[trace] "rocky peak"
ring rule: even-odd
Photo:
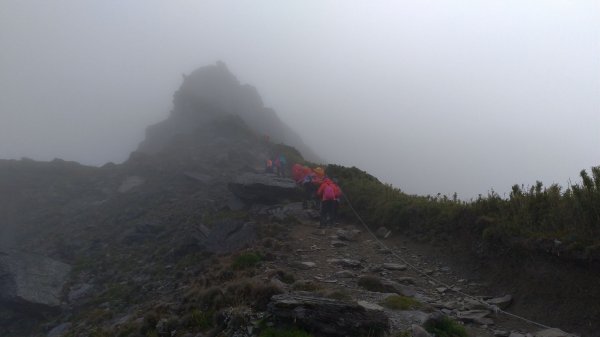
[[[240,83],[223,62],[217,62],[216,64],[202,67],[183,77],[183,83],[174,95],[173,104],[173,109],[167,119],[149,127],[146,131],[146,139],[140,145],[138,151],[152,154],[159,152],[178,135],[192,133],[215,120],[231,115],[240,117],[251,129],[259,134],[268,136],[275,142],[282,142],[297,148],[309,159],[316,160],[316,156],[304,143],[299,135],[279,119],[275,111],[264,106],[262,99],[254,87]]]

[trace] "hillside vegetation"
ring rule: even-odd
[[[471,231],[485,242],[497,245],[519,245],[537,250],[542,249],[557,255],[564,255],[580,259],[599,260],[600,242],[600,167],[592,167],[591,176],[583,169],[580,174],[581,182],[564,189],[556,184],[546,187],[539,181],[529,187],[514,185],[508,198],[503,198],[493,191],[472,201],[461,201],[455,196],[423,196],[409,195],[390,185],[382,183],[374,177],[359,169],[330,165],[328,169],[328,174],[339,179],[342,187],[354,206],[369,225],[374,227],[385,226],[395,230],[417,235],[427,240],[450,240],[463,230]],[[347,214],[350,210],[346,206],[343,211]]]

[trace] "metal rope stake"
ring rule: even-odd
[[[352,211],[364,227],[366,230],[381,247],[391,252],[392,255],[397,258],[420,275],[421,275],[437,284],[442,286],[463,296],[478,302],[496,313],[501,313],[506,315],[523,321],[540,327],[546,329],[556,329],[538,322],[533,321],[524,317],[505,311],[494,305],[492,305],[481,299],[463,292],[427,274],[423,271],[406,260],[391,249],[374,234],[353,206],[351,202],[344,192],[343,196]]]

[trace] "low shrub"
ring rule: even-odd
[[[424,327],[426,331],[438,337],[468,337],[467,333],[464,327],[455,321],[447,317],[444,317],[438,320],[431,320],[426,323]]]
[[[421,307],[421,303],[414,299],[409,297],[398,295],[391,295],[384,299],[380,304],[385,307],[394,310],[406,310],[417,309]]]
[[[259,264],[262,260],[262,258],[259,254],[252,252],[246,252],[248,253],[243,253],[236,257],[232,263],[232,268],[236,270],[245,269],[249,268],[254,267]]]

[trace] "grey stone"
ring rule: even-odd
[[[411,327],[411,331],[412,337],[431,337],[431,335],[422,327],[418,325],[413,324]]]
[[[402,284],[411,285],[415,285],[416,283],[415,279],[411,277],[400,277],[396,279],[397,282]]]
[[[61,295],[63,287],[68,280],[71,267],[67,264],[40,255],[32,254],[12,250],[7,252],[0,252],[0,300],[16,303],[22,302],[52,307],[60,306],[61,302]]]
[[[292,266],[299,269],[307,270],[316,267],[316,263],[307,261],[305,262],[301,262],[293,263]]]
[[[361,266],[361,262],[357,260],[349,259],[328,259],[327,262],[345,267],[350,268],[360,268]]]
[[[336,274],[334,275],[339,278],[352,278],[356,276],[355,274],[349,271],[345,270],[334,273]]]
[[[485,310],[489,309],[489,306],[479,301],[469,298],[465,298],[464,301],[464,307],[469,310]]]
[[[403,271],[407,269],[407,266],[403,264],[391,263],[384,263],[382,266],[384,269],[398,271]]]
[[[362,232],[359,230],[338,230],[336,233],[337,237],[341,240],[350,241],[356,241],[357,236]]]
[[[344,247],[348,246],[348,244],[342,241],[337,240],[333,240],[331,243],[331,246],[338,248]]]
[[[538,331],[533,334],[534,337],[571,337],[574,335],[565,332],[559,329],[553,328],[549,329],[547,329]]]
[[[310,295],[294,294],[286,294],[272,296],[267,310],[280,322],[291,323],[301,326],[310,331],[317,331],[322,335],[343,337],[352,335],[361,336],[368,336],[374,331],[385,331],[389,329],[389,319],[378,310],[370,310],[357,304]]]
[[[499,337],[509,337],[509,332],[504,330],[493,330],[493,332],[494,336]]]
[[[485,318],[491,314],[491,312],[487,310],[470,310],[466,311],[459,311],[457,314],[457,319],[461,321],[469,323],[486,324],[493,324],[493,321],[487,318]]]
[[[55,327],[48,332],[47,337],[60,337],[64,335],[68,332],[72,325],[71,323],[63,323]]]
[[[526,337],[525,335],[518,332],[511,332],[509,336],[510,337]]]
[[[357,301],[357,304],[362,307],[368,310],[372,310],[383,311],[384,309],[383,307],[377,304],[365,301]]]
[[[381,239],[385,239],[389,237],[391,235],[391,231],[384,227],[379,227],[375,233],[377,237]]]
[[[497,306],[501,309],[506,309],[511,304],[513,299],[511,295],[507,295],[505,296],[491,299],[487,301],[488,304]]]

